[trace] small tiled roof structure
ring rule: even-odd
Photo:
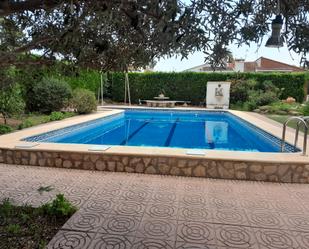
[[[300,72],[304,71],[302,68],[292,65],[287,64],[282,62],[263,57],[260,57],[260,58],[253,62],[244,62],[244,71],[247,72]]]
[[[227,63],[225,68],[216,68],[214,71],[213,69],[210,65],[206,64],[200,65],[186,70],[184,71],[205,72],[214,72],[212,71],[219,72],[300,72],[304,71],[302,68],[292,65],[287,64],[282,62],[263,57],[259,57],[256,61],[251,62],[247,62],[242,59],[237,59],[231,63]]]

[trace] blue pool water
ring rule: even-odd
[[[118,114],[58,130],[31,137],[24,139],[28,141],[63,143],[71,143],[101,145],[145,146],[187,148],[225,150],[248,151],[271,152],[279,152],[281,140],[275,137],[247,122],[229,113],[221,111],[212,112],[208,111],[176,111],[126,110],[124,113]],[[286,150],[290,152],[299,151],[287,143]]]

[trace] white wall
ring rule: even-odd
[[[231,82],[219,82],[209,81],[211,82],[207,82],[207,89],[206,100],[207,108],[213,109],[216,108],[220,108],[227,109],[229,108],[230,92],[230,86]],[[223,96],[216,96],[216,89],[220,87],[219,86],[220,84],[223,92]]]
[[[245,65],[243,60],[239,61],[235,61],[235,66],[234,71],[239,72],[244,72],[245,69],[244,66]]]

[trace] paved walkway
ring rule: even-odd
[[[291,184],[282,184],[221,180],[191,178],[135,174],[99,172],[5,165],[0,164],[0,199],[9,197],[17,203],[29,203],[36,205],[50,200],[59,192],[63,193],[80,209],[63,227],[48,245],[49,249],[61,248],[68,249],[77,248],[82,249],[121,248],[163,248],[186,248],[191,249],[200,248],[221,249],[234,248],[305,249],[309,249],[309,185]],[[54,191],[40,195],[37,190],[40,186],[54,186]]]

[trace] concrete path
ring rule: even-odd
[[[97,172],[36,167],[6,165],[0,164],[0,199],[10,198],[17,204],[29,203],[35,206],[50,200],[58,193],[64,193],[66,197],[79,207],[79,211],[68,221],[48,245],[48,249],[68,249],[135,248],[142,249],[146,248],[159,249],[182,248],[239,249],[243,248],[276,249],[309,249],[309,185],[293,184],[283,184],[191,178],[120,173]],[[42,194],[38,193],[37,189],[43,186],[52,186],[55,190]]]

